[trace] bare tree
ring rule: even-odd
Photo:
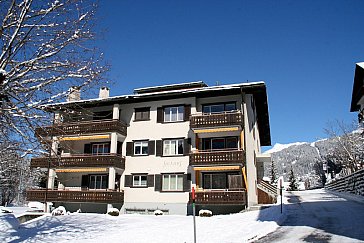
[[[33,142],[33,128],[44,121],[49,121],[49,119],[44,119],[46,115],[43,111],[44,104],[62,101],[69,92],[69,87],[74,86],[85,89],[100,81],[107,67],[102,60],[102,53],[94,45],[95,36],[94,31],[96,5],[93,1],[71,0],[55,0],[51,1],[35,0],[0,0],[0,16],[2,21],[0,29],[0,112],[0,137],[6,141],[12,141],[27,140],[28,145]]]
[[[328,123],[328,127],[324,130],[330,137],[334,141],[334,145],[331,150],[326,156],[326,160],[331,163],[333,163],[337,166],[342,166],[343,169],[342,174],[350,174],[364,167],[363,161],[364,157],[364,138],[360,127],[359,130],[357,124],[349,125],[339,121]]]

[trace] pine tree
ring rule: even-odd
[[[277,184],[277,171],[276,166],[274,160],[272,160],[271,163],[270,174],[270,178],[271,184]]]
[[[289,189],[290,191],[294,191],[298,190],[298,184],[296,180],[296,178],[293,171],[293,170],[292,166],[289,173]]]

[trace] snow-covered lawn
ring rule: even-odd
[[[0,233],[0,242],[64,242],[68,241],[75,242],[183,242],[193,242],[193,216],[188,216],[166,215],[161,216],[147,215],[122,215],[115,217],[107,215],[97,214],[76,213],[62,216],[45,216],[39,219],[20,225],[18,229],[9,229],[5,232]],[[197,242],[244,242],[258,238],[270,232],[275,230],[278,226],[277,222],[283,218],[280,212],[280,207],[276,205],[264,210],[227,215],[220,215],[209,217],[196,217],[197,233]]]

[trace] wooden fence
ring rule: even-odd
[[[336,179],[335,180],[331,182],[326,184],[325,187],[326,189],[341,192],[346,192],[359,195],[364,196],[364,169],[362,169],[348,176],[342,178]]]

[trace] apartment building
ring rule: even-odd
[[[47,189],[30,189],[27,193],[28,200],[45,201],[54,206],[63,205],[68,211],[105,212],[111,207],[119,208],[122,213],[151,213],[155,210],[161,210],[166,214],[189,214],[191,207],[191,187],[196,188],[196,204],[198,208],[212,209],[214,213],[237,212],[249,206],[258,204],[259,181],[263,176],[263,163],[271,160],[261,153],[261,146],[271,146],[269,119],[266,87],[264,82],[246,83],[208,87],[203,81],[135,89],[134,94],[110,97],[108,88],[102,88],[98,99],[82,100],[78,89],[72,91],[67,102],[49,105],[46,109],[54,114],[53,125],[37,128],[36,135],[44,142],[51,144],[52,148],[48,157],[32,158],[31,167],[38,167],[46,169],[49,175]]]
[[[358,119],[361,124],[364,120],[364,62],[359,62],[361,63],[356,63],[354,78],[354,81],[352,95],[350,112],[358,112]]]

